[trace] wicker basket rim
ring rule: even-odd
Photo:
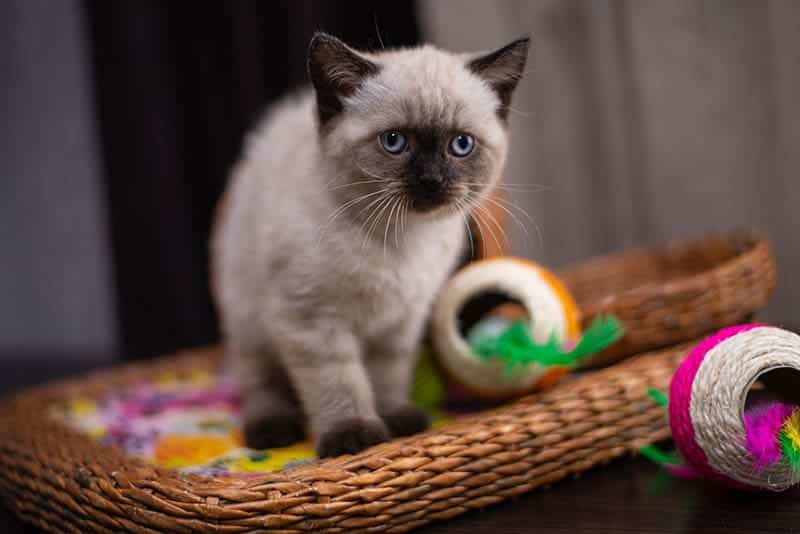
[[[660,257],[678,247],[700,247],[706,242],[712,240],[733,242],[738,245],[736,253],[723,260],[691,274],[683,274],[671,277],[667,280],[649,281],[636,286],[604,297],[603,303],[634,297],[640,299],[650,296],[657,296],[673,293],[679,293],[685,290],[708,285],[705,279],[746,260],[749,256],[762,252],[772,253],[769,241],[765,234],[756,230],[738,229],[728,232],[710,234],[700,239],[688,240],[673,240],[664,245],[632,248],[616,253],[591,257],[581,261],[568,264],[559,270],[559,274],[564,277],[591,267],[621,262],[638,257]]]
[[[17,417],[22,412],[35,411],[47,419],[46,426],[58,427],[59,431],[80,438],[100,450],[125,457],[129,468],[132,463],[162,477],[167,476],[204,485],[220,480],[235,484],[242,481],[234,477],[214,478],[191,474],[179,475],[176,470],[154,466],[114,448],[98,444],[81,432],[63,424],[50,411],[54,406],[72,399],[77,394],[91,396],[100,391],[105,391],[123,384],[133,386],[143,380],[153,380],[166,371],[179,374],[200,369],[213,369],[219,365],[222,348],[218,344],[178,352],[174,354],[162,356],[144,363],[136,362],[122,365],[112,369],[98,371],[83,377],[76,377],[34,387],[0,400],[0,417]],[[277,476],[290,473],[300,476],[309,469],[331,467],[343,468],[362,457],[369,456],[375,451],[418,440],[420,436],[430,436],[441,432],[451,425],[460,425],[475,419],[501,414],[519,403],[526,403],[537,398],[555,397],[566,392],[585,387],[588,383],[595,383],[614,369],[608,369],[578,377],[554,390],[528,396],[508,404],[482,411],[461,416],[444,426],[407,438],[401,438],[376,446],[361,454],[319,460],[312,464],[303,465],[246,479],[248,485],[262,481],[274,480]],[[622,365],[633,366],[650,354],[643,354]],[[664,351],[666,353],[686,352],[685,345]]]

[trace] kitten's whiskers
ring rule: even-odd
[[[317,247],[321,242],[325,233],[330,226],[334,223],[336,219],[351,207],[367,199],[382,193],[386,193],[387,189],[381,189],[381,190],[368,193],[347,201],[333,211],[324,224],[318,231]]]
[[[345,188],[361,185],[381,183],[389,183],[389,180],[382,180],[375,179],[371,180],[365,180],[342,184],[332,187],[325,189],[328,191],[332,191],[340,189]]]
[[[385,210],[391,202],[393,194],[389,193],[386,196],[382,197],[381,202],[377,204],[364,222],[362,229],[366,229],[365,235],[361,246],[362,256],[365,251],[367,244],[371,238],[372,235],[379,222],[382,215]]]
[[[392,196],[393,203],[390,210],[388,214],[385,226],[383,240],[383,257],[385,262],[386,256],[386,249],[388,236],[388,232],[391,225],[392,218],[395,211],[399,205],[399,199],[396,194]],[[395,233],[396,236],[396,230]]]
[[[367,241],[367,226],[372,218],[383,203],[391,196],[391,192],[387,189],[380,190],[383,194],[376,199],[374,199],[356,215],[355,219],[359,221],[358,231],[365,236],[361,246],[361,256],[358,264],[355,270],[360,270],[363,261],[364,251]],[[366,217],[362,219],[362,214],[369,211]]]
[[[519,110],[509,105],[508,105],[504,108],[518,115],[523,117],[528,118],[533,116],[533,113],[531,112]]]
[[[476,204],[474,207],[473,214],[479,222],[478,226],[484,225],[492,237],[499,250],[503,250],[509,245],[509,241],[505,231],[496,219],[486,207],[480,204]],[[492,227],[493,223],[499,230],[503,238],[503,245],[501,243]],[[481,217],[481,215],[485,215],[487,217]]]
[[[397,203],[398,204],[398,208],[396,220],[394,227],[394,234],[395,246],[398,250],[400,247],[398,234],[401,222],[402,222],[403,208],[405,201],[405,197],[399,196]]]
[[[377,12],[373,12],[373,17],[375,29],[377,37],[382,49],[386,49],[378,26]]]
[[[456,199],[454,208],[456,213],[460,216],[466,228],[468,235],[470,247],[470,258],[475,259],[474,237],[472,233],[471,227],[467,218],[465,208],[468,204],[461,199]]]
[[[501,233],[504,239],[504,241],[508,246],[509,240],[505,228],[501,225],[490,209],[484,205],[482,205],[478,208],[485,212],[486,215],[494,225]]]
[[[368,176],[380,180],[384,180],[388,182],[393,181],[389,178],[378,175],[364,168],[356,161],[354,161],[354,162],[361,172],[362,172]]]
[[[401,228],[401,232],[403,239],[404,244],[406,247],[408,242],[407,237],[407,221],[410,204],[410,200],[404,196],[403,199],[403,210]]]
[[[527,228],[523,223],[508,207],[515,209],[531,223],[536,231],[539,242],[539,247],[543,246],[543,239],[540,227],[528,213],[528,212],[518,205],[507,199],[502,197],[495,198],[487,197],[487,200],[507,212],[522,229],[528,238],[530,238]]]
[[[541,184],[521,184],[500,182],[492,187],[494,189],[516,193],[536,193],[548,191],[552,191],[552,187]],[[468,186],[474,186],[482,188],[486,186],[486,184],[478,182],[460,182],[460,184]]]

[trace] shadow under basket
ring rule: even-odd
[[[237,533],[278,530],[284,532],[407,531],[432,521],[446,519],[556,482],[670,436],[665,413],[647,394],[649,388],[664,390],[690,345],[681,345],[636,357],[618,365],[568,381],[543,394],[526,397],[504,406],[456,418],[427,432],[379,445],[356,455],[316,461],[278,471],[238,476],[208,476],[155,466],[118,448],[106,446],[55,416],[65,404],[76,398],[101,399],[114,392],[157,380],[166,373],[189,380],[199,372],[216,373],[222,359],[220,348],[199,349],[27,390],[0,402],[0,497],[23,519],[52,532],[204,532]],[[590,317],[599,313],[612,313],[622,320],[628,333],[616,357],[649,346],[671,343],[747,317],[763,305],[776,280],[768,243],[751,234],[738,234],[689,244],[676,244],[662,251],[625,253],[621,256],[595,260],[567,272],[567,279]],[[684,326],[684,313],[694,318]]]

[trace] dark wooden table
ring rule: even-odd
[[[757,533],[800,533],[800,490],[777,495],[731,491],[699,482],[673,478],[643,458],[619,460],[586,473],[579,478],[563,481],[553,486],[483,510],[472,511],[454,519],[433,524],[417,531],[423,533],[479,534],[483,533],[600,534],[645,533],[715,533],[734,534]],[[50,361],[34,358],[19,360],[0,357],[0,392],[7,392],[16,388],[83,370],[88,364],[75,364],[63,359]],[[0,533],[34,533],[38,531],[19,522],[10,511],[0,508]]]

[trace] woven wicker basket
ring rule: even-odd
[[[179,373],[216,367],[220,359],[219,349],[194,350],[180,355],[32,389],[0,402],[0,495],[23,518],[53,532],[208,532],[233,533],[274,530],[311,532],[356,530],[403,532],[437,519],[444,519],[541,487],[608,461],[669,435],[663,409],[647,398],[647,388],[666,388],[673,370],[684,355],[687,347],[672,347],[575,380],[540,396],[527,397],[501,408],[463,417],[433,431],[379,445],[355,456],[331,459],[253,478],[210,478],[153,467],[116,449],[105,447],[58,422],[50,412],[74,396],[101,397],[111,389],[154,379],[166,370]],[[654,252],[637,252],[610,259],[600,259],[566,273],[567,278],[590,317],[598,313],[613,313],[622,319],[629,333],[616,357],[642,347],[686,340],[688,335],[740,320],[763,305],[775,282],[774,266],[767,242],[751,234],[738,234]]]
[[[167,370],[180,373],[216,365],[219,355],[213,351],[198,351],[31,390],[3,402],[0,408],[0,492],[4,501],[24,519],[52,532],[102,532],[171,533],[206,532],[235,533],[276,530],[286,532],[407,531],[431,521],[449,518],[555,482],[669,436],[664,410],[646,397],[647,388],[667,388],[671,374],[687,350],[683,347],[646,355],[561,386],[541,396],[528,397],[499,409],[463,417],[441,428],[412,437],[383,444],[355,456],[337,458],[253,478],[206,478],[153,467],[112,448],[104,447],[49,417],[52,406],[75,394],[98,396],[109,389],[153,378]]]
[[[583,262],[560,273],[581,307],[586,325],[598,315],[614,315],[621,321],[627,332],[622,340],[584,364],[590,366],[608,364],[630,355],[687,341],[725,326],[745,321],[766,305],[776,284],[776,266],[768,240],[759,234],[748,231],[736,231],[723,235],[714,235],[698,241],[674,242],[663,248],[632,250]]]

